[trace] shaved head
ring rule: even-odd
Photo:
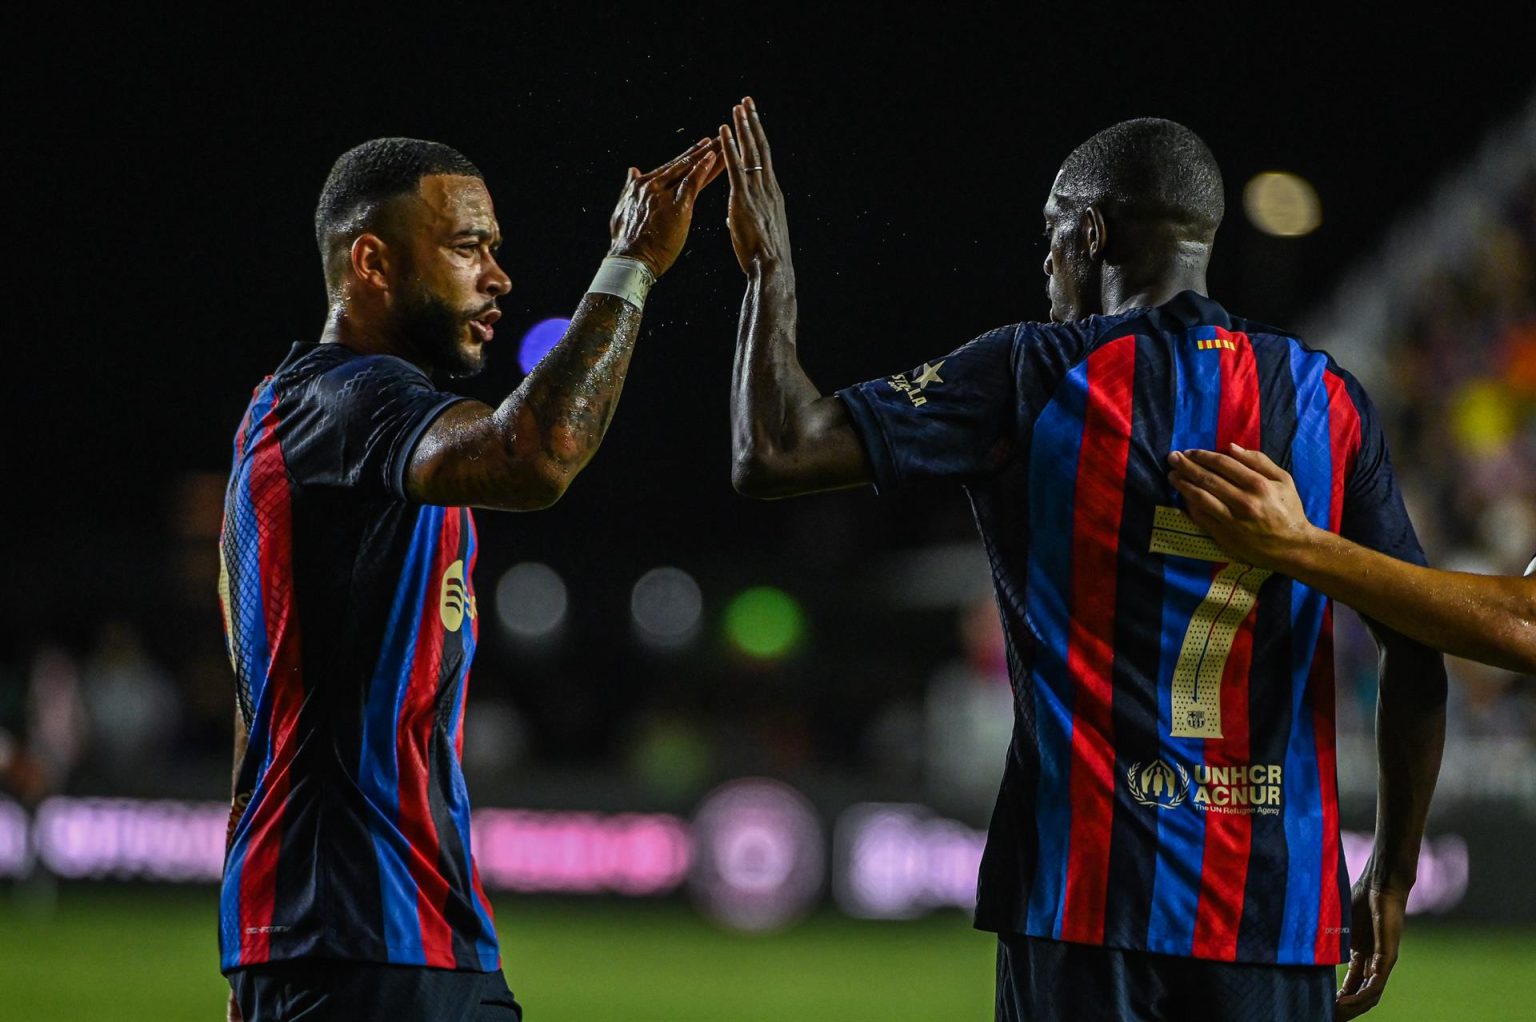
[[[1062,165],[1053,191],[1063,204],[1078,210],[1096,205],[1109,215],[1168,226],[1181,238],[1210,241],[1225,212],[1221,174],[1209,147],[1189,128],[1164,118],[1140,118],[1121,122],[1099,132],[1073,150]]]

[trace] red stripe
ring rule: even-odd
[[[1103,939],[1114,790],[1112,695],[1116,588],[1119,536],[1131,431],[1136,345],[1132,335],[1106,344],[1087,358],[1088,393],[1074,496],[1071,623],[1068,639],[1068,672],[1074,683],[1072,742],[1069,787],[1071,811],[1067,875],[1060,937],[1064,940],[1099,944]]]
[[[400,828],[409,845],[408,866],[418,888],[417,906],[425,963],[429,967],[453,968],[456,964],[451,928],[444,914],[450,891],[440,865],[440,839],[431,814],[429,745],[434,726],[445,630],[440,615],[441,580],[448,567],[459,555],[460,515],[445,511],[419,621],[414,655],[397,726],[397,753],[399,768]]]
[[[465,586],[472,594],[473,588],[472,581],[479,550],[478,535],[473,514],[470,508],[463,508],[463,516],[474,552],[465,567]],[[493,910],[481,882],[477,865],[470,852],[470,866],[473,891],[483,910],[487,920],[494,920]],[[463,682],[464,690],[460,703],[456,728],[456,756],[462,762],[464,734],[464,717],[467,705],[467,690],[469,682],[469,671],[467,667]],[[470,628],[474,644],[478,647],[479,617],[477,612],[464,626]]]
[[[1206,811],[1200,892],[1193,941],[1193,954],[1200,958],[1232,961],[1236,957],[1252,838],[1252,815]],[[1217,328],[1218,337],[1234,342],[1235,350],[1220,349],[1221,392],[1216,440],[1219,451],[1234,442],[1251,450],[1261,447],[1258,376],[1249,337]],[[1248,766],[1250,754],[1249,686],[1255,610],[1241,624],[1234,639],[1221,680],[1221,714],[1223,738],[1204,741],[1204,760],[1208,767]]]
[[[275,403],[261,424],[252,461],[250,488],[257,515],[259,572],[269,654],[268,680],[271,759],[261,786],[263,798],[254,806],[240,888],[241,961],[243,965],[268,961],[276,892],[278,861],[296,743],[297,722],[304,695],[300,649],[300,631],[293,585],[291,496],[286,467],[275,434],[279,414]]]
[[[1340,849],[1336,768],[1334,666],[1331,602],[1325,610],[1314,658],[1309,695],[1312,710],[1323,817],[1320,898],[1315,953],[1318,964],[1332,964],[1338,962],[1343,913],[1338,880]],[[1329,397],[1329,428],[1332,477],[1329,528],[1336,533],[1341,527],[1344,495],[1360,445],[1360,420],[1342,378],[1328,370],[1323,378]]]

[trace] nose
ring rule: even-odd
[[[512,283],[509,277],[502,269],[497,261],[493,258],[490,263],[484,284],[484,291],[490,295],[498,297],[509,293],[512,288]]]
[[[1042,268],[1044,272],[1048,277],[1053,275],[1053,269],[1052,260],[1050,254],[1048,253],[1044,260]]]

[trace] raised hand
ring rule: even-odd
[[[775,175],[770,149],[754,100],[748,96],[733,108],[733,126],[720,126],[718,141],[731,186],[727,222],[734,250],[741,268],[747,273],[771,267],[789,267],[791,262],[784,199]]]
[[[631,166],[617,205],[610,220],[611,244],[609,255],[630,257],[643,261],[658,279],[673,264],[686,242],[696,197],[722,170],[717,139],[705,137],[670,161],[646,174]]]
[[[1245,562],[1283,571],[1287,554],[1308,538],[1312,529],[1291,476],[1260,451],[1247,450],[1232,444],[1228,454],[1199,450],[1170,454],[1170,482],[1184,496],[1189,516],[1228,552]]]

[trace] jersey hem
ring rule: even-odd
[[[1047,940],[1087,947],[1099,947],[1122,951],[1129,951],[1183,959],[1231,964],[1289,967],[1330,967],[1348,962],[1348,956],[1343,954],[1335,961],[1320,961],[1315,958],[1291,961],[1276,957],[1270,958],[1259,958],[1238,956],[1223,958],[1176,951],[1125,942],[1102,941],[1098,942],[1072,941],[1050,934],[1035,933],[1005,925],[995,924],[976,917],[973,921],[973,928],[979,931],[995,933],[1000,937],[1013,936]]]

